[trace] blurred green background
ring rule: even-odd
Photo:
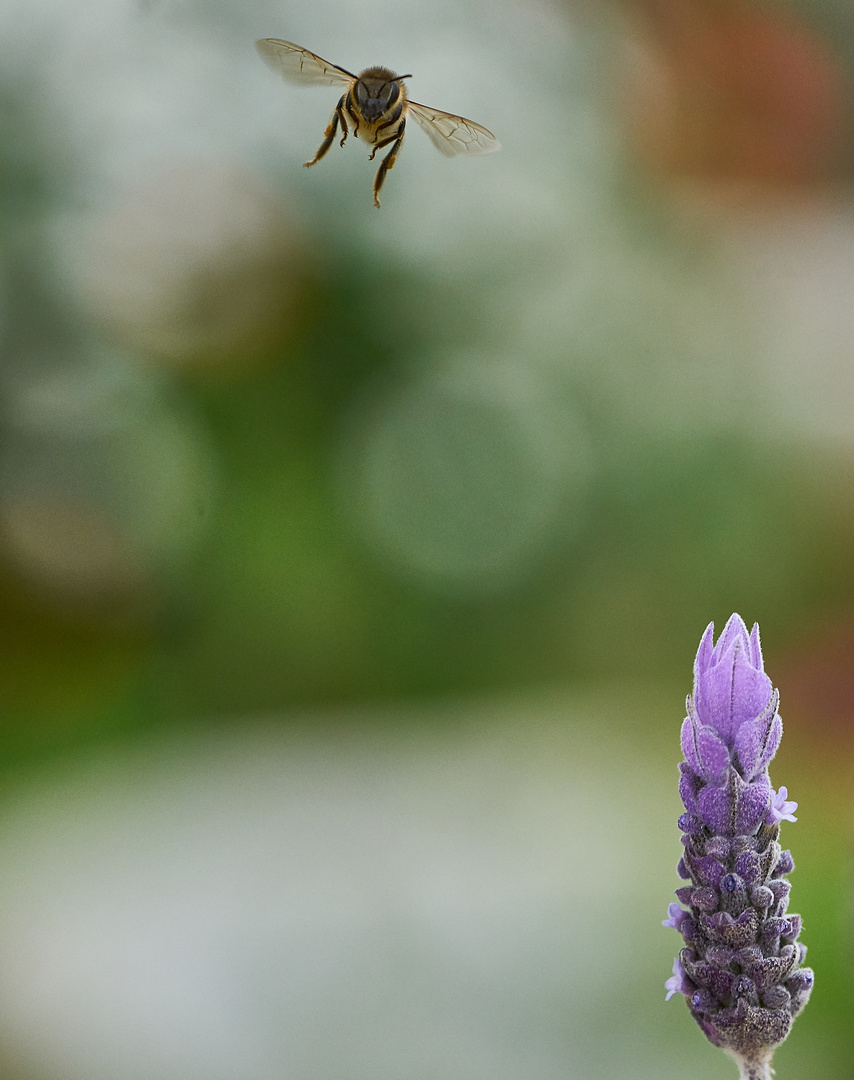
[[[768,672],[781,691],[786,735],[771,777],[800,802],[799,824],[784,826],[796,863],[792,907],[803,914],[817,991],[777,1061],[779,1076],[850,1076],[852,993],[851,829],[854,667],[854,18],[847,3],[720,0],[319,2],[207,0],[9,0],[0,11],[0,732],[4,778],[0,960],[8,971],[0,1027],[0,1077],[397,1079],[728,1076],[735,1068],[705,1042],[678,1001],[662,1006],[677,936],[658,928],[676,884],[678,732],[695,649],[708,621],[760,621]],[[408,72],[414,99],[479,120],[502,139],[501,154],[448,162],[414,129],[374,209],[366,147],[352,140],[306,172],[337,98],[334,89],[285,87],[260,63],[252,45],[262,35],[288,38],[353,71],[377,62]]]

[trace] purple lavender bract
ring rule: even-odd
[[[682,905],[672,903],[664,925],[678,929],[686,942],[666,983],[667,999],[675,993],[684,994],[690,1011],[712,1043],[730,1052],[739,1061],[743,1077],[769,1076],[771,1053],[787,1036],[793,1019],[806,1003],[813,984],[813,971],[801,966],[807,949],[796,941],[801,928],[800,916],[786,913],[790,886],[785,877],[794,867],[790,852],[781,850],[778,839],[781,820],[792,820],[797,804],[788,801],[786,787],[774,792],[767,770],[782,738],[782,723],[777,711],[779,696],[764,671],[757,624],[749,634],[740,616],[733,614],[715,645],[711,623],[701,639],[694,669],[694,693],[689,697],[680,740],[685,757],[681,765],[680,792],[686,811],[679,819],[684,849],[677,873],[691,883],[675,892]]]

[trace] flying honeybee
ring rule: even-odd
[[[373,183],[374,204],[379,207],[379,194],[387,173],[394,165],[403,141],[408,116],[412,116],[440,152],[449,157],[458,154],[486,154],[500,149],[500,143],[490,131],[471,120],[419,104],[408,98],[404,82],[412,75],[398,75],[383,66],[370,67],[355,75],[290,42],[269,38],[257,41],[256,46],[262,59],[287,82],[348,87],[336,106],[317,153],[305,166],[310,167],[324,157],[335,139],[339,124],[342,130],[340,145],[344,144],[351,127],[354,135],[372,146],[371,161],[379,149],[392,144],[389,152],[382,160]]]

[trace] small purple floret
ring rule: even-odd
[[[798,802],[787,801],[788,792],[786,786],[781,786],[778,792],[773,795],[769,812],[769,817],[768,824],[772,824],[785,820],[796,822],[797,818],[794,816],[794,812],[798,807]]]
[[[690,915],[679,904],[671,903],[668,909],[668,919],[662,921],[662,925],[668,928],[680,929],[682,921]]]
[[[694,686],[681,732],[680,794],[686,811],[678,820],[685,852],[679,862],[679,875],[689,883],[675,891],[681,904],[671,904],[664,925],[678,930],[686,942],[666,983],[667,998],[680,993],[706,1036],[754,1070],[769,1069],[772,1051],[787,1036],[793,1020],[806,1003],[815,980],[811,969],[801,967],[807,949],[797,942],[802,918],[786,913],[790,886],[785,877],[794,867],[790,852],[781,850],[778,840],[781,821],[794,821],[798,804],[789,800],[787,787],[773,788],[767,771],[782,738],[782,722],[778,712],[779,697],[764,670],[758,625],[749,632],[738,614],[732,616],[715,644],[713,623],[703,633],[694,667]]]
[[[667,991],[665,1001],[669,1001],[672,996],[677,993],[686,994],[691,993],[692,988],[683,968],[679,956],[674,960],[673,969],[673,975],[665,982],[665,988]]]

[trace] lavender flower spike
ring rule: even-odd
[[[797,803],[789,801],[787,788],[772,789],[767,768],[783,736],[777,694],[764,670],[757,624],[750,633],[737,613],[732,615],[715,645],[711,623],[701,639],[694,668],[694,686],[680,736],[685,759],[681,765],[680,794],[686,810],[679,820],[684,850],[677,872],[688,884],[675,892],[682,906],[671,903],[665,925],[678,930],[685,940],[666,985],[667,995],[684,994],[689,1010],[709,1040],[732,1055],[739,1064],[742,1080],[770,1080],[772,1052],[787,1036],[794,1018],[807,1002],[813,985],[813,971],[801,966],[807,949],[798,942],[802,917],[786,913],[790,886],[785,876],[795,868],[790,852],[781,850],[778,840],[781,820],[793,821]]]

